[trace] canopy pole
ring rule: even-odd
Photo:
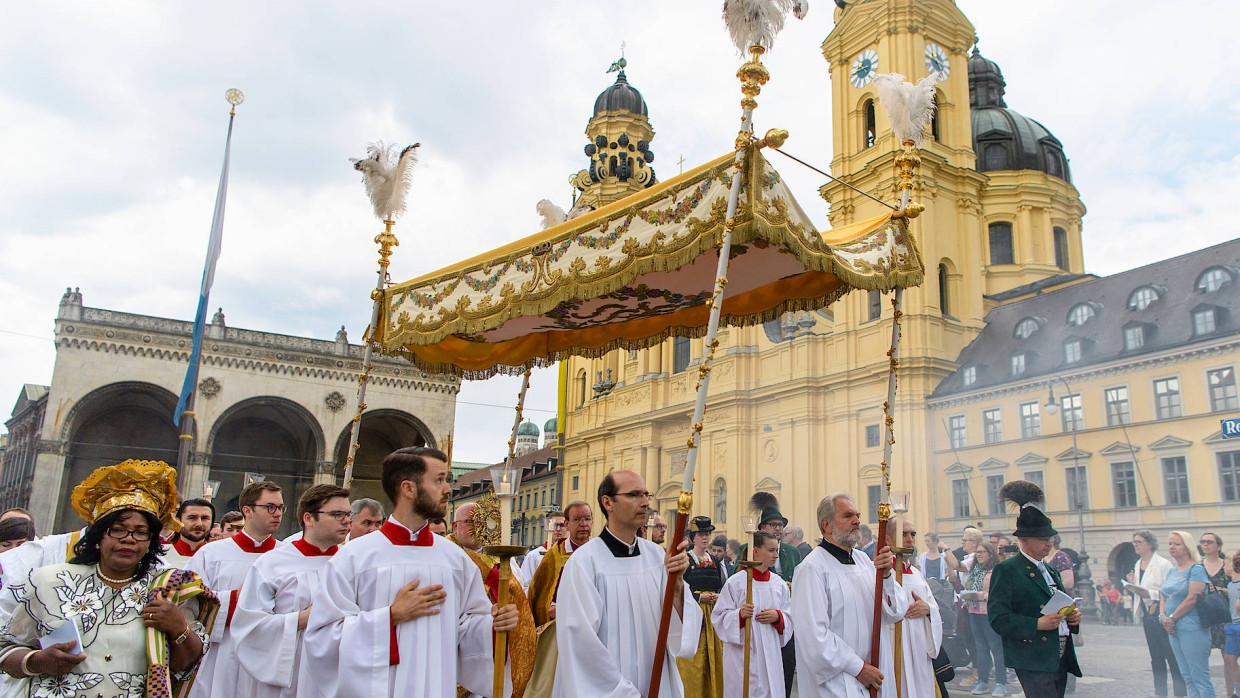
[[[730,257],[732,237],[742,182],[746,173],[746,155],[753,139],[753,111],[757,105],[755,98],[769,78],[769,73],[760,60],[765,49],[757,44],[749,47],[752,58],[738,69],[737,76],[742,82],[741,92],[746,96],[740,101],[743,111],[740,129],[735,140],[735,171],[730,189],[713,292],[708,304],[710,310],[703,358],[699,366],[696,395],[682,488],[677,505],[677,515],[669,550],[674,553],[682,542],[692,508],[694,475],[698,455],[711,370],[718,345],[717,336]],[[669,573],[666,581],[648,694],[658,697],[665,660],[666,644],[674,602],[675,576]]]
[[[400,244],[392,231],[395,221],[387,218],[384,231],[375,237],[375,242],[380,245],[376,286],[372,294],[373,303],[371,320],[363,337],[363,347],[362,370],[358,380],[357,404],[356,412],[350,423],[350,440],[347,452],[343,486],[347,489],[352,488],[353,473],[356,453],[359,448],[360,422],[366,408],[365,395],[372,364],[374,336],[380,321],[384,291],[388,277],[388,269],[393,248]]]

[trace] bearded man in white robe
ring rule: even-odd
[[[518,609],[511,603],[499,609],[488,600],[478,567],[457,544],[430,531],[429,518],[444,518],[451,489],[447,454],[429,447],[412,447],[396,450],[384,460],[381,477],[384,490],[395,506],[392,514],[377,532],[349,541],[325,566],[320,587],[314,595],[304,641],[311,677],[322,695],[338,698],[380,698],[384,696],[417,696],[421,698],[455,698],[458,685],[481,696],[492,696],[493,632],[511,632],[518,624]]]
[[[796,648],[799,694],[804,697],[868,698],[870,687],[877,688],[882,698],[895,698],[894,680],[886,680],[894,674],[891,633],[892,625],[904,617],[907,610],[906,600],[892,573],[893,555],[886,545],[877,551],[873,562],[855,546],[860,542],[860,513],[853,499],[848,494],[833,494],[822,499],[817,508],[817,518],[824,540],[796,567],[792,587],[792,609],[796,624]],[[876,575],[881,572],[884,578],[881,602],[880,655],[877,667],[870,656]]]
[[[663,598],[670,573],[674,589],[674,608],[669,629],[658,698],[679,698],[684,694],[674,657],[692,657],[697,650],[702,616],[682,576],[689,565],[684,541],[676,550],[666,551],[636,534],[645,524],[651,497],[642,478],[633,471],[615,471],[606,476],[598,488],[598,503],[608,520],[600,536],[577,548],[565,563],[557,591],[556,612],[558,659],[553,694],[556,698],[605,695],[611,698],[639,698],[650,695],[650,681]]]
[[[908,609],[899,624],[903,627],[901,642],[902,666],[900,696],[935,696],[936,681],[932,660],[937,656],[942,640],[942,624],[938,605],[924,576],[916,564],[910,564],[909,560],[915,559],[915,553],[902,554],[902,575],[900,584]],[[915,551],[918,538],[916,527],[910,519],[904,519],[900,548]],[[889,522],[888,543],[893,544],[896,538],[894,522]]]
[[[243,584],[231,626],[237,649],[237,657],[245,671],[256,680],[257,698],[318,698],[319,691],[310,678],[302,640],[309,616],[313,591],[320,586],[321,572],[348,534],[350,518],[349,491],[336,485],[320,484],[307,488],[298,501],[297,513],[302,525],[302,535],[291,543],[261,555],[250,569]]]

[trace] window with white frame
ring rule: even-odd
[[[949,435],[950,443],[952,448],[963,448],[967,446],[967,436],[966,417],[963,415],[956,415],[949,418]]]
[[[1010,366],[1011,374],[1013,377],[1022,375],[1025,371],[1026,367],[1026,354],[1022,352],[1022,353],[1015,354],[1010,357]]]
[[[1205,308],[1195,311],[1193,314],[1194,331],[1196,335],[1204,335],[1213,333],[1216,329],[1216,317],[1214,308]]]
[[[1139,349],[1144,346],[1144,327],[1140,325],[1136,325],[1124,328],[1123,333],[1124,346],[1125,350],[1131,351]]]
[[[1014,332],[1015,337],[1022,340],[1027,339],[1037,332],[1039,325],[1036,319],[1030,318],[1023,318],[1017,325]]]
[[[1156,410],[1158,419],[1168,419],[1182,416],[1182,410],[1181,397],[1178,377],[1154,380],[1154,390],[1156,402]]]
[[[876,448],[881,444],[880,425],[875,424],[865,426],[865,443],[867,448]]]
[[[1128,298],[1127,307],[1131,310],[1137,311],[1144,310],[1159,299],[1159,293],[1153,286],[1142,286],[1133,291]]]
[[[1216,454],[1219,470],[1222,501],[1229,502],[1240,501],[1240,451],[1229,451]]]
[[[971,516],[970,495],[968,479],[957,479],[952,481],[952,489],[953,513],[956,518],[967,518]]]
[[[1064,467],[1066,482],[1066,490],[1068,497],[1068,504],[1070,509],[1089,508],[1088,481],[1085,465],[1077,465]]]
[[[1190,504],[1188,473],[1187,474],[1186,457],[1166,457],[1161,460],[1166,505],[1172,505]]]
[[[963,382],[965,386],[971,386],[976,382],[977,376],[977,366],[968,366],[963,369]]]
[[[1021,438],[1026,439],[1033,438],[1041,436],[1040,407],[1038,402],[1034,402],[1024,403],[1020,405],[1020,410]]]
[[[1026,471],[1023,475],[1023,479],[1036,485],[1045,492],[1044,471],[1038,470],[1036,471]]]
[[[999,494],[1004,484],[1004,475],[991,475],[986,478],[988,509],[989,516],[1001,516],[1005,514],[1005,499]]]
[[[1082,352],[1081,340],[1077,339],[1072,339],[1064,341],[1064,363],[1071,364],[1077,363],[1081,360]]]
[[[1067,323],[1070,326],[1079,326],[1084,324],[1090,320],[1095,314],[1095,309],[1090,303],[1079,303],[1070,310]]]
[[[1002,433],[1001,410],[998,408],[983,410],[983,427],[985,443],[990,444],[998,443],[1002,441]]]
[[[1107,421],[1107,426],[1112,426],[1131,423],[1130,405],[1127,385],[1104,389],[1104,393]]]
[[[1081,395],[1079,394],[1062,396],[1060,401],[1061,413],[1062,431],[1066,432],[1075,431],[1079,431],[1084,428],[1083,409]]]
[[[1237,387],[1234,367],[1221,368],[1207,372],[1207,381],[1210,393],[1211,409],[1214,412],[1228,411],[1240,409],[1240,400],[1237,396]]]
[[[1196,288],[1199,292],[1206,293],[1212,293],[1218,290],[1225,284],[1232,281],[1231,273],[1221,267],[1212,267],[1201,274],[1197,281]]]
[[[1137,506],[1137,490],[1134,463],[1129,461],[1111,463],[1113,482],[1114,500],[1116,508],[1132,508]]]

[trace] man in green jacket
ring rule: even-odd
[[[1027,698],[1064,698],[1068,672],[1081,676],[1071,635],[1078,632],[1082,613],[1073,605],[1065,612],[1043,614],[1042,610],[1055,591],[1065,589],[1059,572],[1042,561],[1051,549],[1052,538],[1058,533],[1042,510],[1044,497],[1040,488],[1026,481],[1013,481],[1004,486],[999,494],[1020,506],[1015,534],[1020,552],[997,564],[992,573],[988,597],[988,617],[990,625],[1002,638],[1005,664],[1014,669]]]

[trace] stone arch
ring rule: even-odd
[[[1131,541],[1124,541],[1111,549],[1107,559],[1107,574],[1117,586],[1121,585],[1121,581],[1127,573],[1131,572],[1139,556],[1136,552]]]
[[[381,501],[387,501],[381,485],[381,468],[383,460],[393,451],[403,447],[424,446],[439,447],[430,430],[421,420],[406,412],[394,409],[366,410],[359,425],[359,449],[355,460],[351,493],[353,498],[368,497]],[[350,438],[350,430],[347,425],[336,439],[333,457],[337,479],[342,486]]]
[[[220,512],[237,509],[237,498],[242,488],[245,473],[257,473],[281,486],[284,503],[293,511],[303,491],[313,484],[325,450],[323,430],[317,419],[304,406],[282,397],[260,396],[241,401],[227,408],[216,421],[208,437],[206,449],[209,453],[210,479],[220,481],[220,487],[215,502]],[[299,529],[295,515],[286,514],[277,536],[284,537]]]
[[[117,463],[127,459],[161,460],[175,466],[179,443],[179,429],[171,422],[178,396],[157,385],[135,381],[112,383],[96,389],[79,399],[65,419],[60,436],[67,447],[61,495],[58,500],[66,504],[56,517],[55,531],[75,530],[86,524],[68,504],[72,489],[96,468]]]

